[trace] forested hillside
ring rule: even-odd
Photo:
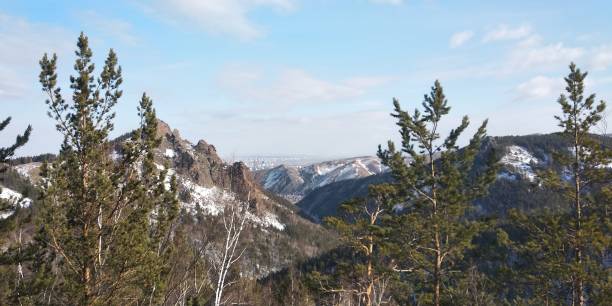
[[[113,140],[117,105],[121,101],[123,77],[116,52],[110,49],[100,70],[96,67],[89,38],[82,33],[77,40],[74,65],[67,90],[62,90],[55,53],[42,55],[39,79],[50,119],[63,139],[60,151],[32,157],[14,157],[36,131],[29,126],[0,152],[0,305],[460,305],[608,305],[612,294],[612,239],[609,206],[612,202],[612,138],[596,134],[604,119],[607,103],[584,91],[587,74],[571,63],[554,117],[559,127],[556,133],[519,136],[491,137],[487,135],[488,120],[474,123],[466,116],[456,119],[441,82],[435,81],[418,108],[411,110],[394,98],[390,118],[398,127],[400,143],[390,141],[378,147],[377,156],[322,162],[302,167],[280,166],[253,174],[243,162],[226,163],[219,157],[216,147],[202,139],[193,144],[159,118],[152,98],[143,92],[136,108],[137,128]],[[448,120],[456,127],[444,134],[439,129]],[[0,133],[11,121],[10,117],[0,123]],[[286,199],[296,195],[301,199],[296,205]]]

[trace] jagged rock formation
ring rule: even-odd
[[[224,206],[233,201],[240,201],[248,203],[247,220],[250,230],[244,234],[246,250],[242,263],[242,274],[259,277],[280,269],[294,261],[312,257],[332,245],[333,241],[323,228],[300,216],[299,211],[295,206],[267,191],[258,184],[248,167],[242,162],[227,164],[219,157],[215,147],[200,139],[195,145],[180,136],[180,131],[171,129],[165,122],[159,120],[157,132],[162,141],[155,153],[156,166],[160,169],[167,169],[169,175],[176,175],[182,212],[180,220],[189,224],[187,228],[193,239],[200,239],[204,236],[210,237],[219,234],[219,215],[223,210]],[[16,171],[34,183],[38,182],[41,162],[31,162],[13,166]],[[111,156],[116,159],[121,156],[122,141],[129,141],[130,132],[114,140]]]

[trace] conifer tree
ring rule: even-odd
[[[15,220],[16,215],[15,210],[19,208],[19,203],[22,199],[14,199],[0,199],[0,213],[13,212],[10,217],[4,219],[0,219],[0,244],[4,247],[0,254],[0,275],[4,276],[0,283],[0,304],[8,301],[4,300],[15,285],[19,285],[22,277],[22,267],[20,262],[12,254],[19,254],[21,246],[21,230],[20,226],[22,221],[19,219]],[[2,187],[5,183],[7,167],[7,163],[11,157],[13,157],[16,150],[26,144],[29,139],[32,129],[29,124],[23,134],[17,135],[14,143],[7,147],[0,147],[0,194],[2,191]],[[18,238],[12,243],[5,240],[8,233],[16,228],[19,228]],[[0,122],[0,132],[4,130],[11,121],[11,117],[7,117],[4,121]]]
[[[496,163],[493,153],[484,165],[478,165],[475,161],[476,156],[486,135],[486,120],[482,123],[470,140],[467,146],[460,149],[458,144],[459,138],[469,125],[468,117],[464,116],[460,125],[451,131],[447,137],[442,140],[439,132],[441,119],[451,111],[441,85],[436,81],[429,95],[425,95],[422,114],[417,108],[412,115],[401,108],[398,101],[394,100],[395,112],[391,115],[397,119],[402,141],[401,149],[396,149],[394,143],[389,141],[388,148],[384,150],[379,146],[379,155],[384,165],[390,168],[394,181],[394,192],[398,194],[397,203],[403,206],[402,212],[396,215],[392,237],[398,245],[397,261],[401,264],[397,269],[405,272],[404,278],[411,279],[416,286],[416,296],[419,301],[436,305],[453,303],[453,298],[447,289],[463,277],[465,272],[456,270],[466,250],[472,247],[472,240],[479,230],[479,223],[466,217],[473,200],[485,194],[489,185],[494,181],[496,173]]]
[[[558,211],[547,209],[537,216],[526,216],[515,212],[515,219],[528,235],[529,239],[522,249],[533,263],[532,268],[526,279],[535,288],[533,300],[549,303],[580,305],[604,303],[612,295],[612,287],[609,282],[610,268],[606,268],[604,261],[612,242],[610,234],[610,219],[606,209],[612,200],[608,189],[612,181],[612,171],[606,167],[612,160],[612,150],[604,146],[601,139],[592,134],[594,129],[602,120],[606,105],[604,101],[596,102],[595,94],[584,96],[584,82],[587,74],[571,63],[569,67],[570,72],[565,79],[565,94],[561,94],[558,100],[563,114],[555,116],[562,130],[561,134],[568,140],[570,147],[554,154],[554,160],[562,172],[550,170],[540,174],[545,187],[558,191],[566,200]]]
[[[342,204],[340,208],[341,217],[329,217],[324,221],[339,233],[341,241],[353,251],[352,262],[347,266],[351,271],[338,271],[339,277],[344,278],[332,285],[322,283],[322,291],[334,293],[344,293],[357,298],[359,304],[369,306],[382,304],[388,301],[391,268],[388,256],[388,232],[383,220],[390,210],[394,199],[393,186],[384,184],[370,186],[368,197],[361,199],[355,199]],[[341,282],[347,283],[346,288]]]
[[[20,147],[22,147],[28,140],[32,129],[30,124],[28,126],[22,135],[17,135],[16,138],[15,143],[7,147],[0,147],[0,164],[3,164],[7,162],[7,160],[14,156],[15,151]],[[8,117],[0,123],[0,132],[2,131],[9,125],[12,118]]]
[[[154,162],[154,150],[160,142],[156,134],[157,122],[151,100],[144,94],[138,108],[140,127],[124,145],[116,161],[111,157],[112,145],[108,138],[113,129],[114,107],[123,93],[119,88],[122,82],[121,69],[117,62],[117,56],[111,48],[99,77],[94,78],[94,67],[87,37],[81,33],[77,43],[75,68],[76,76],[71,76],[72,103],[65,101],[57,84],[56,57],[45,54],[40,62],[41,67],[40,80],[43,90],[48,96],[49,115],[55,119],[57,130],[65,137],[58,157],[53,163],[43,165],[42,175],[43,179],[40,226],[33,248],[35,276],[22,289],[22,296],[30,293],[33,303],[72,304],[89,305],[133,303],[158,304],[163,296],[163,278],[168,269],[167,259],[171,250],[170,235],[171,224],[178,213],[175,178],[166,178],[166,172],[158,170]]]
[[[23,134],[16,136],[15,143],[7,147],[0,147],[0,174],[7,170],[7,166],[6,164],[9,159],[14,156],[15,151],[27,143],[32,129],[29,124]],[[0,200],[0,212],[14,209],[14,205],[13,201]],[[0,132],[4,130],[9,124],[11,120],[11,117],[8,117],[0,123]],[[2,190],[0,185],[0,192]]]

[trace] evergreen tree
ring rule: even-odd
[[[607,210],[612,198],[609,192],[612,179],[612,171],[605,166],[612,160],[612,150],[603,145],[602,140],[592,134],[594,128],[601,122],[606,106],[604,101],[596,102],[595,94],[584,96],[584,83],[587,73],[583,73],[573,62],[569,67],[571,72],[565,78],[567,94],[561,94],[558,100],[563,114],[555,117],[563,129],[561,133],[572,146],[554,153],[554,161],[561,167],[563,174],[552,170],[541,173],[541,179],[545,186],[559,192],[565,199],[559,210],[544,210],[540,215],[528,216],[515,213],[515,218],[528,235],[529,241],[520,249],[532,263],[526,281],[533,286],[535,294],[533,300],[549,303],[580,305],[604,303],[612,294],[612,288],[609,281],[611,268],[606,268],[604,261],[612,242],[610,236],[610,220]]]
[[[32,129],[30,125],[28,126],[22,135],[17,135],[16,138],[15,143],[7,147],[0,147],[0,164],[4,164],[12,157],[13,157],[15,152],[18,148],[23,146],[29,139],[30,134]],[[0,122],[0,132],[4,130],[10,123],[12,117],[7,117],[4,121]],[[4,170],[4,167],[0,169],[0,170]]]
[[[121,69],[117,64],[117,56],[111,48],[99,78],[94,77],[94,67],[87,37],[82,32],[78,39],[75,66],[76,76],[71,76],[72,104],[64,100],[57,84],[56,63],[58,57],[45,54],[40,62],[41,67],[40,80],[44,92],[48,94],[49,115],[57,121],[56,128],[65,137],[59,155],[53,163],[43,165],[42,175],[43,181],[41,204],[40,228],[32,247],[34,275],[30,282],[22,287],[21,295],[30,295],[31,302],[38,303],[97,305],[102,304],[141,303],[158,304],[163,296],[164,276],[168,271],[167,259],[171,250],[170,227],[178,212],[175,178],[166,178],[166,172],[158,170],[154,162],[154,149],[161,143],[156,134],[157,122],[151,100],[144,94],[138,108],[140,127],[124,145],[118,160],[111,158],[112,147],[108,137],[113,128],[115,114],[112,110],[123,93],[119,88],[122,82]]]
[[[0,245],[4,246],[0,254],[0,274],[3,278],[0,282],[0,304],[7,302],[3,299],[8,296],[12,289],[20,284],[22,276],[22,267],[19,261],[15,260],[13,254],[19,254],[21,249],[21,225],[22,221],[20,217],[17,217],[20,206],[19,203],[22,199],[0,199],[0,213],[12,212],[11,216],[0,220]],[[29,124],[23,134],[17,135],[14,144],[7,147],[0,147],[0,194],[2,191],[2,187],[6,185],[7,174],[9,175],[7,164],[8,160],[13,157],[16,150],[26,144],[29,139],[32,129]],[[4,121],[0,122],[0,131],[4,130],[11,121],[11,117],[7,117]],[[11,241],[9,233],[17,229],[19,229],[16,241]]]
[[[342,217],[329,217],[324,221],[339,233],[340,241],[353,250],[352,262],[347,265],[338,265],[351,271],[339,269],[335,285],[323,284],[322,291],[327,292],[346,293],[350,296],[356,297],[359,304],[368,306],[384,304],[389,298],[389,285],[391,278],[391,269],[388,255],[387,236],[386,227],[382,221],[390,209],[394,199],[393,187],[386,184],[369,186],[369,197],[362,199],[354,199],[343,204],[340,208]],[[346,288],[342,282],[347,283]]]
[[[467,117],[463,117],[461,124],[442,141],[439,132],[441,118],[450,112],[442,87],[437,80],[428,95],[426,95],[422,104],[424,112],[417,110],[410,114],[402,109],[398,101],[394,100],[395,112],[391,115],[398,120],[402,142],[401,150],[397,150],[393,142],[389,141],[387,150],[379,147],[379,156],[384,164],[390,168],[394,181],[394,192],[398,195],[397,202],[403,206],[402,211],[394,218],[391,238],[397,242],[399,270],[406,272],[403,277],[414,281],[416,297],[420,301],[437,305],[444,303],[455,303],[448,288],[454,286],[458,279],[465,277],[466,271],[457,271],[460,261],[468,249],[472,247],[472,240],[479,230],[479,223],[466,217],[473,200],[485,194],[490,183],[494,181],[496,173],[496,161],[492,153],[485,165],[479,166],[474,162],[486,134],[486,120],[482,123],[465,148],[459,149],[457,142],[470,123]]]
[[[16,138],[15,143],[7,147],[0,147],[0,174],[1,174],[7,171],[7,166],[6,164],[9,159],[14,156],[15,151],[27,143],[32,129],[30,125],[28,126],[22,135],[17,135]],[[0,199],[0,212],[11,210],[15,210],[15,205],[14,201],[11,201]],[[0,123],[0,132],[4,130],[9,124],[11,120],[11,117],[8,117]],[[3,187],[0,184],[0,193]]]

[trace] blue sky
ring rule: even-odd
[[[109,48],[117,50],[124,77],[124,96],[117,107],[116,135],[136,127],[136,103],[144,90],[152,97],[159,116],[192,142],[201,139],[214,143],[223,156],[257,154],[304,154],[322,156],[374,155],[377,145],[396,138],[396,128],[390,115],[392,97],[397,97],[405,108],[410,109],[419,105],[435,79],[441,80],[453,109],[443,125],[447,130],[459,123],[461,116],[469,114],[474,126],[485,118],[490,118],[489,135],[544,133],[557,130],[553,116],[560,111],[555,101],[563,87],[562,79],[571,60],[590,73],[587,90],[608,101],[612,96],[612,4],[606,1],[492,1],[388,0],[279,0],[51,1],[0,0],[0,102],[3,116],[12,115],[13,123],[0,136],[0,144],[6,144],[30,122],[34,128],[32,138],[20,155],[56,151],[61,140],[47,116],[43,95],[37,82],[38,61],[44,52],[56,52],[59,57],[60,75],[66,95],[69,89],[66,83],[71,72],[74,45],[79,32],[83,31],[89,36],[99,68]]]

